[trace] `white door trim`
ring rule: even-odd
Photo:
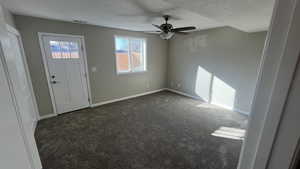
[[[52,86],[50,83],[50,77],[48,65],[46,57],[45,49],[43,41],[43,36],[53,36],[66,37],[79,38],[81,42],[82,46],[81,48],[83,57],[85,70],[87,87],[88,92],[89,104],[89,108],[92,104],[91,89],[90,85],[90,81],[88,68],[86,51],[85,44],[84,36],[78,35],[60,34],[52,33],[38,32],[39,42],[43,60],[43,63],[47,79],[47,82],[51,98],[51,101],[53,109],[55,115],[58,115],[57,109],[55,104],[55,100],[53,91]]]
[[[5,60],[5,54],[3,50],[3,49],[1,49],[0,53],[0,61],[3,65],[3,69],[5,74],[8,86],[9,91],[11,95],[12,102],[16,113],[16,117],[18,122],[18,126],[21,131],[21,137],[22,137],[25,148],[25,150],[28,156],[29,163],[32,169],[39,169],[42,167],[40,162],[39,155],[35,156],[34,157],[34,152],[31,151],[31,147],[29,142],[28,137],[26,134],[22,117],[21,118],[21,113],[18,106],[14,89],[13,90],[13,86],[9,73],[8,66]],[[16,36],[19,44],[21,55],[25,70],[26,78],[28,83],[34,109],[36,115],[39,115],[36,103],[35,97],[32,86],[31,79],[28,68],[26,57],[24,50],[23,45],[19,31],[7,24],[5,25],[7,33],[11,33]],[[36,116],[35,119],[31,119],[35,121],[32,127],[34,127],[35,127],[36,124],[39,116]],[[36,160],[38,160],[39,164],[35,163]],[[33,128],[32,134],[34,134],[34,128]],[[2,48],[2,45],[0,45],[1,47]]]
[[[8,24],[6,24],[6,27],[7,31],[17,36],[18,41],[21,49],[20,49],[26,73],[26,75],[28,82],[31,94],[31,96],[34,106],[35,112],[35,118],[34,120],[35,122],[32,127],[33,127],[33,130],[35,130],[36,124],[40,117],[36,99],[35,94],[33,89],[32,80],[30,74],[26,57],[25,51],[23,46],[22,39],[21,35],[18,30]]]
[[[264,169],[268,168],[275,138],[282,117],[283,109],[285,105],[290,86],[293,79],[293,76],[299,54],[294,52],[299,50],[299,43],[288,43],[296,41],[292,39],[297,37],[299,42],[299,31],[295,31],[292,26],[300,23],[300,21],[296,19],[296,8],[298,0],[276,0],[272,17],[272,21],[269,30],[261,64],[258,82],[256,88],[255,96],[253,100],[252,111],[254,111],[250,116],[246,138],[241,151],[239,162],[238,169]],[[266,94],[267,98],[261,97],[261,93],[267,86],[270,90],[270,93],[262,93]],[[262,106],[262,102],[267,104]]]

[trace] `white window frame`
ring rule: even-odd
[[[114,47],[115,65],[116,74],[119,75],[127,74],[142,73],[147,72],[147,39],[145,38],[140,37],[124,36],[115,35],[114,38]],[[117,38],[121,38],[128,39],[129,44],[128,45],[129,66],[130,70],[125,72],[122,72],[118,71],[118,62],[116,52],[116,40]],[[140,71],[133,71],[131,67],[131,48],[131,44],[130,40],[142,40],[143,42],[143,50],[142,48],[144,66],[144,70]]]

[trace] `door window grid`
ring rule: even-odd
[[[59,41],[50,41],[50,43],[51,55],[52,59],[79,59],[79,50],[78,46],[79,46],[77,42],[73,42]]]

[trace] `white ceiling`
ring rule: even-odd
[[[161,24],[163,21],[160,16],[167,13],[175,18],[169,21],[176,27],[185,26],[195,26],[199,29],[205,29],[223,26],[230,26],[243,31],[249,32],[253,32],[267,29],[271,17],[274,0],[3,0],[4,6],[16,14],[68,21],[77,20],[83,20],[90,24],[138,31],[151,31],[156,30],[150,23]]]

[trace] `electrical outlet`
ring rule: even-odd
[[[181,83],[177,83],[177,87],[176,85],[177,88],[181,88]]]

